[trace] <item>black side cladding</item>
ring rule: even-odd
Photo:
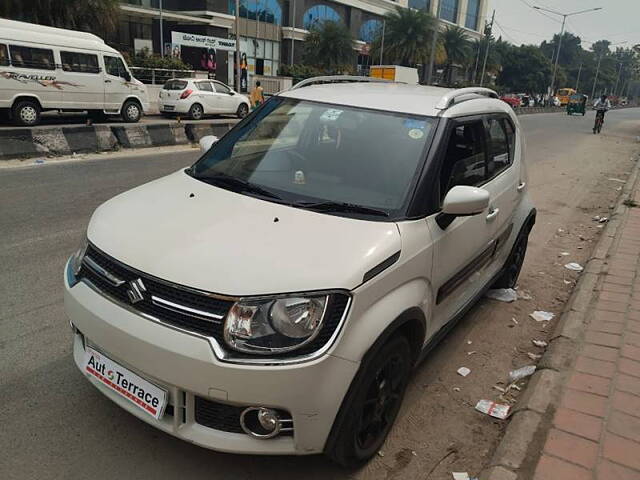
[[[401,251],[399,251],[394,254],[377,265],[365,273],[363,277],[363,284],[376,276],[394,264],[398,261],[400,257]]]

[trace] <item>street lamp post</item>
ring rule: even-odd
[[[235,60],[236,72],[236,91],[241,92],[241,63],[240,40],[240,0],[235,0],[235,24],[236,56]]]
[[[577,77],[576,85],[575,89],[577,93],[579,88],[579,83],[581,74],[582,66],[583,68],[583,63],[581,62],[579,69],[579,71]]]
[[[164,43],[163,22],[163,0],[159,0],[159,17],[160,39],[160,44],[161,56],[163,59],[164,55]]]
[[[549,95],[553,95],[554,93],[555,81],[556,77],[558,64],[565,27],[567,17],[578,15],[584,13],[595,11],[602,10],[602,7],[598,7],[575,12],[570,13],[566,14],[545,8],[537,6],[533,6],[534,9],[545,11],[563,17],[562,25],[557,49],[552,78]]]
[[[436,14],[436,20],[433,32],[431,49],[426,81],[428,85],[432,83],[432,76],[435,60],[437,41],[441,11],[442,0],[438,0],[438,4]]]

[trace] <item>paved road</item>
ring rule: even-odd
[[[535,296],[533,301],[510,304],[482,301],[417,370],[396,428],[384,448],[385,453],[360,472],[344,472],[319,457],[251,457],[220,454],[192,446],[153,429],[119,409],[93,389],[76,370],[71,357],[70,334],[62,303],[62,271],[65,260],[78,244],[92,211],[101,203],[120,192],[188,165],[197,157],[197,151],[161,153],[10,168],[0,168],[0,266],[0,472],[0,479],[57,478],[73,479],[154,478],[276,479],[293,478],[423,478],[432,469],[430,480],[450,478],[450,471],[466,470],[475,475],[485,465],[502,432],[504,424],[472,411],[477,398],[495,398],[493,387],[511,367],[524,365],[532,336],[543,338],[547,334],[526,317],[534,309],[560,310],[574,278],[563,271],[556,253],[569,250],[574,261],[584,261],[598,231],[590,220],[594,212],[605,212],[616,196],[618,183],[607,178],[623,178],[630,169],[640,109],[632,109],[610,113],[602,136],[594,136],[588,131],[594,119],[552,114],[534,115],[520,118],[528,137],[531,191],[540,211],[521,285]],[[462,364],[471,368],[472,374],[463,380],[454,373]],[[520,319],[516,327],[510,318]]]

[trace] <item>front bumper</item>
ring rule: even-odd
[[[74,360],[81,370],[84,353],[84,342],[88,341],[117,362],[169,391],[169,402],[175,413],[156,420],[88,375],[88,380],[108,397],[135,416],[159,429],[197,445],[225,452],[259,454],[309,454],[322,452],[343,398],[360,364],[329,355],[306,363],[282,366],[235,365],[222,362],[216,358],[207,341],[150,321],[120,306],[98,293],[82,282],[70,287],[65,274],[65,309],[75,329],[74,342]],[[196,397],[236,406],[265,406],[288,411],[293,418],[294,436],[280,436],[266,440],[256,439],[243,433],[232,433],[203,426],[195,421],[194,406]]]

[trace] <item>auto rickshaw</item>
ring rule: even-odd
[[[567,104],[567,111],[568,115],[579,114],[585,115],[586,111],[587,95],[579,94],[574,94],[569,98],[569,102]]]

